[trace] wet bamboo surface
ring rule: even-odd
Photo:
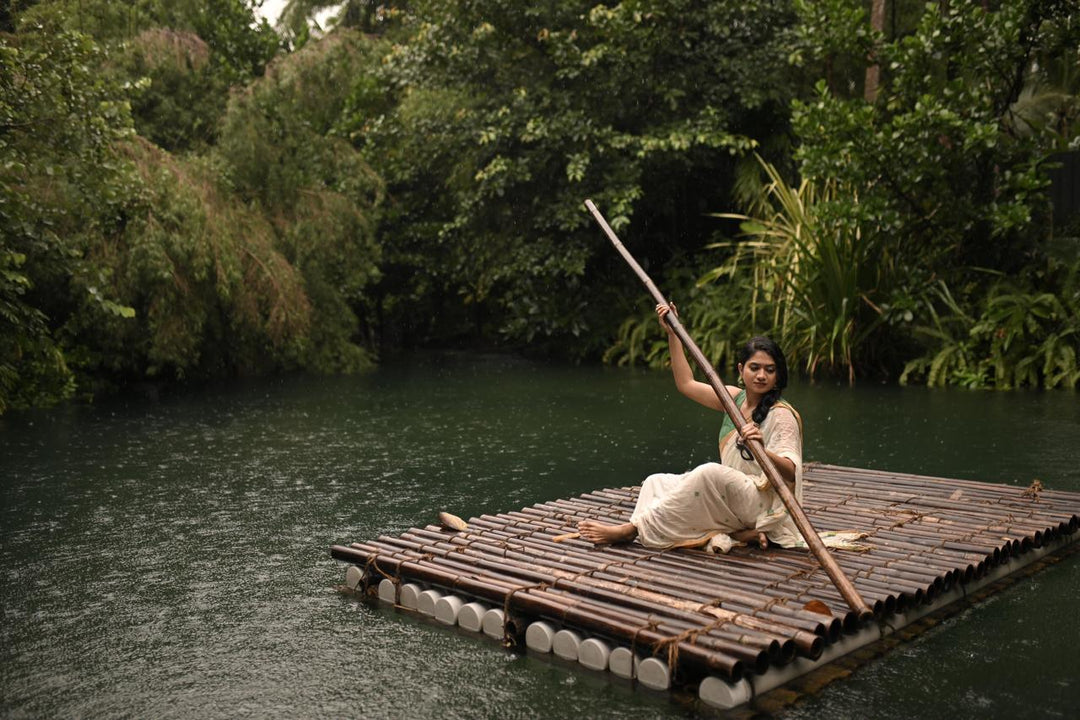
[[[505,609],[507,642],[518,642],[528,622],[541,618],[667,661],[677,681],[692,682],[709,673],[733,680],[805,657],[815,659],[845,632],[855,631],[861,622],[807,549],[737,548],[725,556],[692,549],[653,551],[635,543],[597,547],[577,538],[554,543],[553,537],[575,531],[578,521],[589,518],[618,523],[628,521],[637,496],[637,487],[599,490],[514,511],[468,519],[468,530],[458,532],[431,526],[330,549],[333,557],[361,566],[370,593],[382,578],[421,583]],[[930,602],[956,586],[976,581],[1001,563],[1073,533],[1080,527],[1080,494],[809,463],[804,474],[804,509],[818,531],[853,530],[866,533],[865,551],[832,549],[833,556],[880,621]]]

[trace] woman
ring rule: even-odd
[[[726,416],[720,432],[720,463],[706,463],[684,474],[653,474],[644,481],[630,523],[608,525],[591,519],[580,522],[578,528],[582,538],[598,544],[629,541],[636,538],[644,545],[651,548],[702,547],[725,553],[737,542],[758,542],[763,549],[770,541],[788,548],[802,543],[802,537],[767,478],[740,439],[730,418]],[[767,337],[754,337],[741,349],[737,368],[742,388],[730,386],[725,387],[743,414],[742,438],[760,441],[783,480],[801,503],[802,497],[802,430],[800,417],[792,407],[779,399],[788,379],[786,361],[778,345]],[[711,385],[695,380],[681,343],[664,318],[671,308],[659,304],[656,309],[661,325],[666,329],[675,384],[681,393],[704,406],[723,412],[723,408]]]

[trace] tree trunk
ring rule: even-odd
[[[880,67],[874,50],[869,59],[872,64],[867,67],[865,75],[864,90],[864,99],[869,103],[874,103],[878,97],[880,86]],[[883,33],[884,27],[886,4],[885,0],[872,0],[870,17],[871,29],[877,33]]]

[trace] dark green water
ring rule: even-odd
[[[670,698],[570,666],[505,651],[494,643],[351,600],[335,592],[345,568],[328,557],[328,546],[426,524],[444,507],[460,515],[506,511],[600,487],[634,484],[651,471],[683,469],[714,456],[717,417],[676,395],[667,374],[591,368],[554,368],[501,357],[441,356],[352,378],[298,378],[252,383],[156,401],[117,402],[0,417],[0,716],[7,718],[204,717],[681,718],[699,712]],[[1075,555],[997,595],[783,713],[788,718],[1075,717],[1080,693],[1080,561]],[[1036,477],[1052,488],[1080,491],[1080,401],[1073,393],[984,393],[796,384],[788,393],[807,421],[807,459],[875,468],[1027,485]]]

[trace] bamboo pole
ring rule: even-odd
[[[813,554],[851,608],[865,620],[871,618],[873,614],[852,583],[831,555],[788,487],[779,474],[760,442],[752,441],[746,444],[791,516]],[[742,427],[744,420],[738,408],[721,382],[716,372],[673,313],[668,313],[665,319],[704,373],[722,405],[737,429]],[[591,200],[586,200],[585,204],[616,249],[635,272],[657,302],[664,305],[670,305],[645,272],[623,245]]]
[[[876,520],[866,512],[860,512],[848,505],[835,507],[830,510],[830,517],[852,524],[863,522],[870,527],[859,528],[874,537],[884,532],[894,532],[908,536],[912,542],[933,541],[929,544],[937,545],[948,543],[969,546],[972,552],[988,553],[1000,561],[1002,554],[1009,554],[1013,545],[1012,539],[990,532],[983,525],[959,524],[946,522],[934,523],[935,528],[920,526],[913,521],[900,524]],[[876,508],[868,508],[872,513]]]
[[[616,547],[612,546],[602,550],[584,541],[575,544],[559,543],[558,550],[567,551],[574,547],[580,547],[579,555],[587,557],[632,564],[633,568],[644,570],[655,565],[666,567],[678,577],[685,577],[691,581],[699,577],[709,577],[711,582],[730,589],[726,596],[731,600],[775,604],[775,598],[782,598],[783,594],[775,591],[767,597],[761,597],[763,582],[756,582],[752,584],[743,583],[736,586],[732,581],[734,577],[719,567],[725,561],[725,556],[711,556],[706,559],[705,555],[694,551],[666,552],[647,552],[637,546]],[[514,537],[519,541],[538,543],[551,543],[550,547],[555,547],[553,539],[545,540],[534,536],[531,542],[519,536]],[[766,576],[770,582],[777,583],[786,579],[773,573],[769,575],[766,570]],[[479,527],[491,528],[499,525],[486,519],[479,522]]]
[[[873,516],[882,512],[881,506],[861,499],[855,499],[843,503],[842,507],[848,509],[850,515],[855,515],[877,527],[902,527],[916,533],[931,533],[937,538],[959,540],[959,536],[986,541],[1000,547],[1001,551],[1010,554],[1015,554],[1041,545],[1060,534],[1058,526],[1026,521],[1015,517],[1004,518],[999,514],[982,513],[978,515],[955,512],[937,512],[928,516],[913,515],[899,522],[891,522],[887,519]],[[838,513],[839,505],[829,505],[829,514]]]
[[[864,502],[871,499],[890,502],[895,505],[907,508],[933,508],[936,514],[975,518],[993,517],[998,518],[1004,513],[1033,527],[1056,528],[1065,523],[1067,527],[1070,519],[1038,512],[1029,508],[1012,507],[1000,504],[972,503],[969,498],[932,497],[924,490],[913,489],[903,494],[894,490],[867,487],[845,492],[836,486],[815,481],[815,496],[824,501],[834,498],[844,497],[849,500]]]
[[[966,532],[977,529],[980,535],[992,538],[995,545],[1000,545],[1002,540],[1009,539],[1013,552],[1029,548],[1033,543],[1038,546],[1048,531],[1051,537],[1060,532],[1062,524],[1059,517],[1046,516],[1046,527],[1039,520],[1010,518],[1011,525],[1003,525],[1004,519],[990,509],[966,506],[960,513],[934,510],[933,522],[943,521],[942,526]],[[855,523],[864,523],[857,529],[866,529],[866,522],[875,527],[888,527],[896,524],[877,515],[882,512],[888,512],[880,506],[866,501],[865,497],[871,495],[874,491],[863,491],[847,496],[829,489],[823,489],[815,483],[814,500],[821,503],[820,507],[808,503],[803,507],[810,510],[819,509],[827,519],[845,514],[845,509],[857,511],[846,513]],[[910,522],[916,519],[916,511],[902,508],[904,522]],[[604,495],[625,500],[629,494],[622,491],[606,491]],[[942,533],[935,529],[932,536],[940,537]],[[1008,537],[999,537],[994,533],[1002,533]]]
[[[782,657],[780,643],[775,640],[763,643],[756,638],[726,634],[719,629],[628,609],[620,605],[589,598],[586,602],[591,611],[617,622],[632,619],[641,625],[651,627],[670,636],[693,635],[692,643],[728,654],[744,662],[758,674],[763,674],[774,661],[781,665],[795,657],[795,645],[791,642],[791,654],[786,660]],[[573,593],[555,588],[549,588],[545,593],[558,597],[565,597],[567,602],[580,603],[579,597]]]
[[[1040,530],[1018,529],[1012,526],[993,525],[993,518],[976,523],[945,519],[928,524],[918,524],[913,520],[901,525],[891,524],[877,520],[870,520],[865,513],[841,510],[833,510],[831,521],[841,527],[845,518],[850,522],[869,521],[870,528],[863,528],[874,539],[882,532],[891,531],[907,535],[914,542],[919,542],[923,539],[933,540],[935,545],[958,548],[965,546],[974,553],[987,553],[993,561],[999,562],[1014,555],[1019,555],[1032,547],[1038,547],[1056,535],[1056,530],[1045,532]],[[866,508],[872,513],[874,508]]]
[[[966,550],[980,553],[989,552],[994,562],[998,562],[1007,554],[1016,552],[1033,544],[1038,547],[1049,537],[1054,537],[1058,531],[1056,527],[1045,527],[1012,519],[1012,525],[999,525],[999,517],[984,513],[945,512],[937,510],[928,522],[934,522],[935,528],[916,527],[911,524],[918,517],[908,514],[904,517],[904,532],[915,538],[927,538],[935,542],[922,544],[941,545],[944,540],[946,547],[960,548],[967,544]],[[824,523],[830,529],[848,529],[844,524],[830,524],[838,518],[846,518],[859,529],[872,529],[876,538],[878,530],[895,528],[899,523],[877,516],[884,510],[878,505],[844,497],[844,501],[827,506]],[[566,501],[555,501],[538,506],[549,509],[558,516],[566,516],[581,519],[588,517],[605,517],[615,522],[624,522],[625,518],[603,514],[601,506],[583,505]],[[563,540],[574,537],[573,533],[563,536]],[[973,541],[966,543],[957,534]],[[539,515],[544,515],[540,510],[531,510]],[[528,515],[530,511],[527,507],[522,515]],[[945,533],[946,528],[954,534]]]
[[[913,482],[922,485],[929,483],[947,486],[950,491],[960,487],[982,492],[998,492],[1005,498],[1028,503],[1040,503],[1057,500],[1076,508],[1076,493],[1072,492],[1045,489],[1039,492],[1037,496],[1024,496],[1025,488],[1017,486],[998,484],[981,481],[938,477],[888,471],[873,470],[821,463],[812,462],[807,464],[806,471],[814,476],[824,473],[830,473],[836,475],[852,475],[858,478],[879,477],[889,483]]]
[[[882,506],[871,501],[888,502],[892,506],[911,514],[920,512],[917,508],[931,508],[920,513],[930,521],[947,520],[960,524],[983,523],[994,521],[993,527],[1004,526],[1021,536],[1030,536],[1036,543],[1070,532],[1071,518],[1032,512],[1001,505],[970,504],[944,498],[936,500],[925,497],[903,497],[899,499],[887,491],[859,490],[850,494],[831,487],[819,487],[815,488],[814,496],[816,501],[824,503],[826,507],[832,507],[841,503],[850,507],[867,507],[880,511]]]

